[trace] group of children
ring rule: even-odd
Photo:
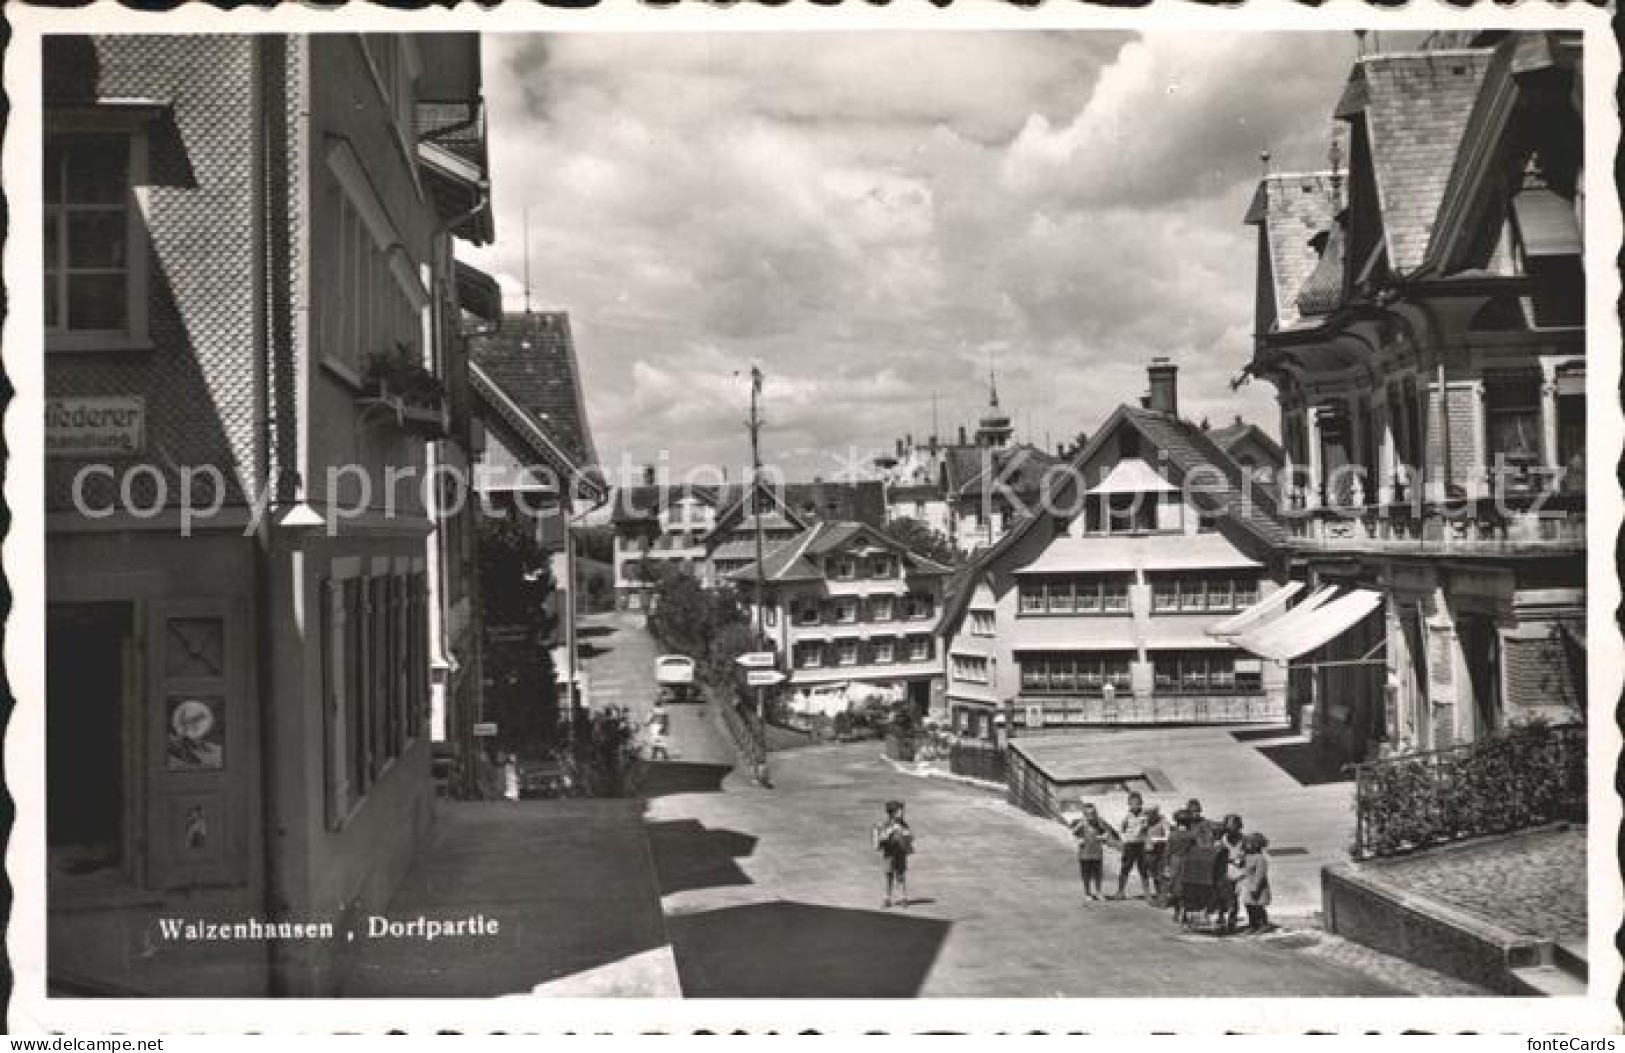
[[[1105,849],[1120,851],[1115,899],[1123,900],[1130,872],[1138,872],[1142,897],[1153,904],[1171,907],[1176,922],[1184,929],[1194,929],[1199,919],[1218,935],[1237,932],[1241,910],[1246,908],[1248,933],[1269,930],[1267,907],[1271,901],[1267,840],[1261,833],[1244,831],[1241,815],[1228,814],[1220,825],[1203,818],[1200,801],[1192,800],[1166,820],[1157,805],[1145,805],[1139,793],[1129,793],[1127,814],[1116,828],[1102,818],[1094,804],[1082,804],[1082,815],[1068,824],[1074,836],[1086,901],[1101,901]]]

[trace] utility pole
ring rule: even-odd
[[[754,629],[758,647],[765,636],[764,621],[765,591],[764,540],[759,490],[762,484],[762,470],[759,435],[762,424],[759,407],[759,401],[763,383],[763,376],[759,367],[753,365],[751,369],[750,415],[747,424],[750,436],[752,459],[752,479],[748,493],[754,519],[756,582],[756,600],[754,612]],[[758,782],[764,786],[768,784],[767,745],[765,726],[765,688],[759,685],[756,689],[756,704],[760,754],[755,775]]]

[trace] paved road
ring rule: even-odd
[[[439,942],[431,948],[376,941],[361,949],[346,993],[788,997],[945,996],[1326,996],[1471,993],[1430,983],[1420,970],[1304,932],[1264,939],[1181,936],[1163,913],[1139,901],[1083,903],[1069,837],[1061,827],[1014,810],[995,793],[900,773],[883,760],[876,743],[775,753],[771,791],[734,772],[731,748],[706,706],[672,706],[675,760],[650,766],[646,801],[440,802],[435,844],[420,858],[388,911],[394,917],[465,915],[476,910],[503,919],[502,939]],[[636,719],[651,708],[654,646],[634,614],[591,618],[583,633],[592,705],[626,705]],[[868,832],[885,799],[904,798],[918,837],[908,909],[882,909],[883,877]]]
[[[612,705],[625,707],[640,729],[653,707],[654,694],[653,665],[660,648],[644,628],[643,614],[616,613],[586,616],[578,630],[580,654],[588,676],[587,703],[595,708]],[[708,703],[685,703],[666,706],[670,719],[669,742],[672,764],[651,764],[648,779],[653,781],[653,792],[660,793],[686,784],[702,773],[718,784],[737,760],[730,743],[724,738]],[[699,772],[700,768],[720,767],[721,771]]]

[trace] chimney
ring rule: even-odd
[[[655,486],[657,477],[655,465],[645,465],[643,471],[643,482],[645,486]]]
[[[1159,356],[1153,359],[1148,369],[1150,392],[1147,407],[1152,411],[1164,413],[1172,417],[1178,417],[1177,390],[1177,367],[1168,358]]]
[[[1234,425],[1238,427],[1244,424],[1243,418],[1240,414],[1236,414],[1234,418]]]
[[[962,446],[968,445],[967,434],[965,425],[961,424],[958,428],[958,444]]]
[[[929,451],[932,457],[936,455],[938,448],[938,435],[932,434],[929,441]]]
[[[903,439],[899,438],[895,442],[895,451],[896,455],[899,460],[903,457],[905,450]]]

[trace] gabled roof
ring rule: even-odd
[[[566,437],[561,436],[526,408],[479,363],[469,362],[470,386],[477,404],[493,434],[501,437],[503,449],[514,461],[527,467],[544,466],[557,473],[560,488],[579,493],[583,488],[591,494],[601,495],[607,490],[594,464],[578,458],[569,447]]]
[[[886,498],[884,484],[878,480],[773,484],[765,480],[759,484],[761,491],[767,493],[778,514],[799,529],[815,521],[853,521],[880,527],[886,520]],[[713,535],[719,535],[746,517],[749,488],[741,486],[732,491],[719,508]]]
[[[1566,34],[1547,32],[1518,32],[1510,34],[1496,46],[1464,133],[1462,144],[1443,194],[1438,219],[1427,246],[1425,265],[1430,272],[1449,274],[1485,261],[1468,259],[1466,251],[1475,243],[1475,218],[1483,214],[1489,198],[1499,187],[1494,175],[1512,144],[1508,133],[1523,97],[1523,77],[1555,69],[1571,69],[1578,61],[1579,42]],[[1572,119],[1580,124],[1578,113]]]
[[[579,368],[568,315],[563,312],[507,313],[498,332],[473,338],[470,343],[470,361],[512,400],[577,466],[596,465],[596,455],[584,403]]]
[[[692,499],[713,508],[737,498],[740,487],[736,484],[723,486],[693,485],[646,485],[616,488],[612,522],[621,524],[652,520],[673,504],[684,499]]]
[[[1268,276],[1260,275],[1260,281],[1268,281],[1274,309],[1273,317],[1259,317],[1256,321],[1261,332],[1290,327],[1298,320],[1297,292],[1319,260],[1311,241],[1331,223],[1333,208],[1333,177],[1329,171],[1297,174],[1274,174],[1261,180],[1245,218],[1247,224],[1259,225],[1266,243]]]
[[[1081,508],[1069,488],[1083,478],[1083,468],[1122,427],[1133,427],[1162,457],[1180,481],[1200,472],[1202,485],[1191,497],[1198,503],[1225,510],[1218,521],[1233,524],[1270,550],[1286,546],[1290,536],[1278,520],[1273,496],[1260,487],[1246,487],[1247,500],[1243,501],[1243,469],[1199,426],[1166,413],[1120,404],[1069,463],[1068,471],[1053,497],[1057,508]],[[978,553],[951,582],[936,629],[944,633],[963,616],[977,583],[991,566],[1002,560],[1019,542],[1042,523],[1058,523],[1058,517],[1038,510],[1018,518],[999,541]]]
[[[1046,473],[1061,462],[1058,458],[1026,442],[1001,447],[955,444],[943,448],[943,480],[948,498],[952,499],[993,487],[1008,488],[1021,495],[1036,494]]]
[[[799,535],[783,543],[765,556],[762,562],[763,577],[769,581],[799,581],[820,580],[825,577],[818,562],[820,558],[863,542],[891,551],[902,557],[910,575],[949,575],[952,569],[916,553],[869,524],[856,522],[820,522],[814,524]],[[755,562],[727,575],[730,580],[751,581],[758,575]]]
[[[1354,78],[1364,82],[1364,104],[1346,98],[1339,116],[1363,113],[1370,138],[1372,160],[1384,225],[1388,263],[1397,273],[1408,274],[1421,264],[1471,115],[1494,52],[1489,48],[1367,55],[1356,62]]]
[[[1239,415],[1232,424],[1210,429],[1207,434],[1217,445],[1227,453],[1231,453],[1237,445],[1249,439],[1262,445],[1276,466],[1284,464],[1285,457],[1283,448],[1271,436],[1256,425],[1241,419]]]

